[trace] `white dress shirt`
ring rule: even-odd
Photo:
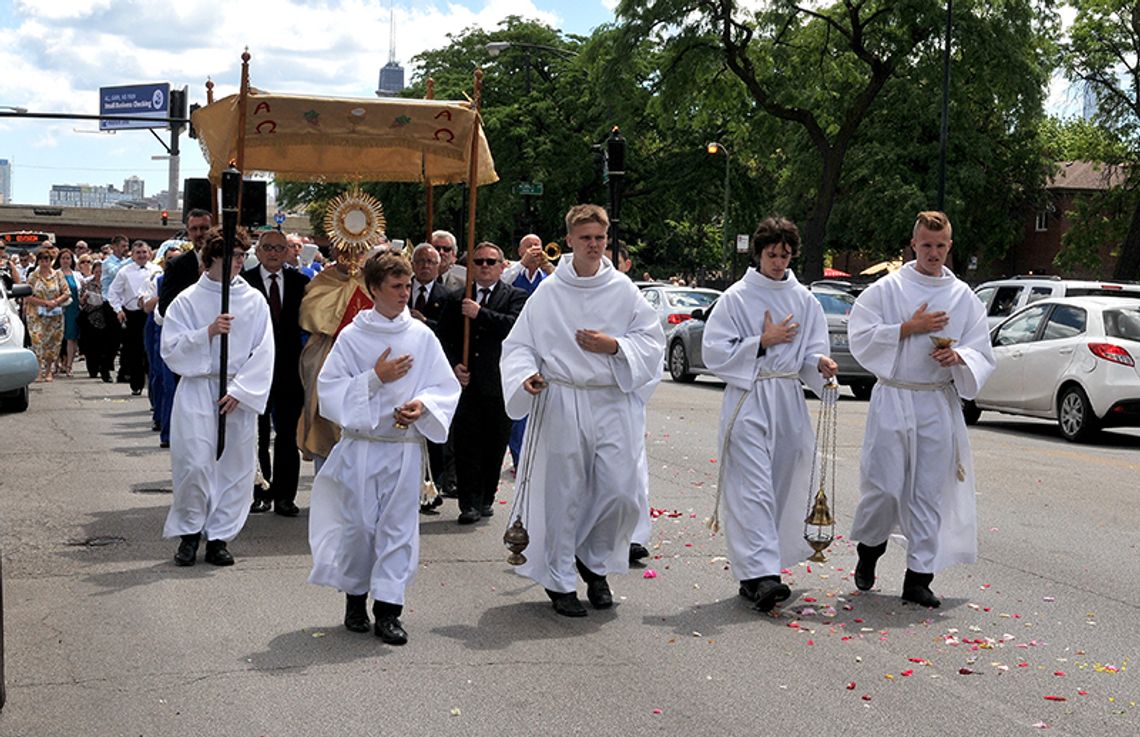
[[[112,308],[116,312],[121,310],[134,311],[141,309],[138,302],[139,297],[145,297],[154,292],[153,281],[158,275],[162,274],[162,269],[152,262],[147,262],[143,267],[133,261],[122,266],[117,272],[108,292],[107,298]]]

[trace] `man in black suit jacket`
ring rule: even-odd
[[[412,287],[408,304],[411,316],[427,325],[438,337],[438,321],[445,306],[455,295],[437,279],[441,255],[431,244],[421,242],[413,251],[412,260],[413,274]],[[457,484],[454,458],[450,439],[443,444],[427,443],[431,473],[439,491],[446,496],[455,496]],[[430,506],[422,510],[426,513],[434,514]],[[437,505],[443,501],[437,499]]]
[[[474,254],[474,279],[472,300],[459,295],[448,303],[440,320],[441,341],[463,389],[452,425],[451,437],[455,449],[460,511],[459,524],[470,524],[493,515],[493,505],[512,423],[505,412],[499,369],[502,344],[513,326],[527,298],[527,293],[499,281],[504,265],[503,253],[498,246],[485,242],[477,245]],[[471,323],[468,354],[465,364],[463,354],[464,319],[469,319]]]
[[[187,214],[186,225],[187,237],[194,245],[193,254],[187,254],[170,262],[165,270],[159,292],[159,300],[157,308],[159,315],[165,315],[166,310],[177,295],[198,281],[201,272],[199,254],[203,244],[205,235],[212,225],[212,216],[210,212],[200,209],[192,209]]]
[[[300,468],[300,456],[297,444],[297,427],[304,401],[299,365],[302,343],[302,332],[300,326],[300,307],[309,278],[295,269],[285,268],[289,246],[284,233],[275,230],[262,233],[255,250],[259,265],[242,271],[242,277],[265,296],[269,305],[276,347],[273,380],[265,413],[258,418],[258,459],[263,478],[271,484],[267,492],[256,487],[251,512],[268,512],[271,502],[275,514],[291,517],[300,514],[295,502]],[[271,466],[269,449],[271,428],[276,431]]]

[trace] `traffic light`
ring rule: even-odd
[[[163,210],[161,214],[162,225],[167,227],[169,218],[169,214],[168,210]]]
[[[189,105],[189,115],[191,119],[191,123],[189,125],[189,130],[188,134],[190,139],[197,139],[198,135],[197,130],[192,121],[192,117],[194,112],[201,108],[201,105],[197,103],[193,103]]]

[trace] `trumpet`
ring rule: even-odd
[[[557,242],[550,242],[542,249],[542,254],[546,261],[554,261],[561,257],[562,253],[560,246]]]

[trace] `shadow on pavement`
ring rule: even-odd
[[[1052,441],[1064,447],[1078,449],[1082,447],[1127,448],[1140,448],[1140,437],[1123,432],[1114,432],[1115,428],[1105,429],[1093,436],[1090,441],[1079,443],[1071,443],[1063,438],[1056,423],[1051,421],[1018,420],[1002,418],[996,413],[984,413],[973,429],[993,432],[1000,435],[1019,436],[1026,436],[1041,440]]]
[[[476,625],[456,625],[431,629],[432,634],[459,641],[469,650],[502,650],[517,642],[574,638],[596,632],[617,617],[617,608],[608,610],[594,610],[584,601],[589,613],[585,618],[566,618],[555,613],[542,590],[536,586],[528,585],[523,589],[533,591],[543,599],[509,604],[485,610]]]
[[[326,667],[379,656],[384,657],[391,655],[394,648],[386,644],[371,633],[353,633],[339,624],[329,627],[317,627],[284,633],[272,639],[265,650],[245,656],[242,661],[249,664],[255,670],[273,675],[292,676],[312,666]],[[409,628],[409,639],[414,642],[416,635],[414,628],[405,621],[405,626]]]

